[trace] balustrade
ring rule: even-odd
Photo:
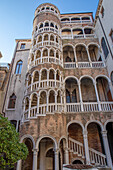
[[[89,148],[90,162],[91,164],[96,165],[106,166],[106,157],[103,153],[99,152],[92,148]],[[79,142],[74,139],[73,140],[70,136],[68,142],[69,151],[73,153],[73,154],[77,154],[77,155],[82,157],[82,158],[86,157],[84,155],[84,146],[83,144]]]
[[[90,62],[92,63],[88,62],[66,62],[64,63],[64,67],[65,69],[69,69],[82,68],[104,68],[105,67],[105,63],[97,61],[98,62]]]
[[[83,144],[77,141],[76,140],[69,137],[69,142],[68,143],[69,147],[68,145],[70,152],[73,152],[73,154],[77,154],[77,155],[82,157],[82,158],[86,157],[84,155],[84,149]]]
[[[63,65],[62,61],[58,58],[54,57],[50,57],[46,56],[45,57],[39,58],[34,61],[30,63],[29,68],[29,69],[35,66],[46,63],[52,63],[57,64],[62,66]]]
[[[90,162],[92,164],[99,165],[106,166],[106,156],[103,154],[91,148],[89,148]]]
[[[90,102],[92,103],[88,102],[86,103],[81,103],[83,104],[77,103],[66,103],[66,112],[69,113],[84,112],[101,112],[99,111],[108,112],[112,112],[113,110],[113,102],[100,102],[101,104],[99,109],[99,104],[96,102]],[[83,110],[81,109],[82,107],[80,106],[83,106]]]

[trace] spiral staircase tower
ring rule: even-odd
[[[28,68],[28,72],[26,76],[26,90],[25,95],[26,100],[25,101],[24,116],[23,121],[27,120],[30,118],[45,115],[48,113],[61,112],[63,109],[63,100],[62,96],[63,88],[63,81],[62,68],[63,64],[62,49],[62,43],[60,29],[60,22],[59,15],[60,15],[59,11],[54,5],[50,4],[46,3],[48,4],[43,4],[38,7],[35,12],[35,17],[33,23],[32,43],[29,57]],[[27,95],[28,97],[27,99],[26,97]]]

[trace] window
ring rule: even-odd
[[[25,44],[21,44],[20,50],[21,49],[25,49]]]
[[[16,67],[15,74],[21,74],[22,66],[23,61],[22,63],[22,61],[18,61]]]
[[[113,44],[113,30],[112,28],[109,35],[112,41]]]
[[[103,5],[101,9],[102,19],[104,16],[105,11]]]
[[[113,86],[113,70],[111,73],[111,82]]]
[[[15,94],[14,93],[10,96],[9,101],[9,103],[8,108],[12,109],[15,108],[16,98]]]
[[[104,53],[105,59],[106,59],[109,53],[106,43],[104,37],[103,37],[101,41],[101,45]]]

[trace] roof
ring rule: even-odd
[[[22,41],[27,42],[31,42],[31,39],[15,39],[16,42],[20,41],[18,42],[24,42]]]

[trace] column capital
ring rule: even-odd
[[[86,130],[84,130],[83,133],[84,138],[86,138],[88,133],[88,131]]]
[[[103,131],[101,131],[101,133],[103,137],[107,137],[107,131],[105,130]]]

